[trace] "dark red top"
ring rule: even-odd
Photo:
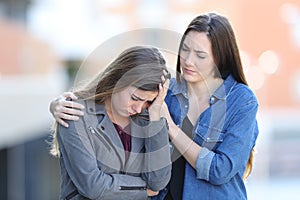
[[[129,155],[129,154],[131,150],[131,140],[130,129],[130,125],[126,126],[123,130],[122,127],[116,124],[114,124],[115,127],[121,140],[125,151],[125,157],[127,162]]]

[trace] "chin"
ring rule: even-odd
[[[183,77],[187,82],[193,83],[200,82],[204,80],[206,80],[201,77],[197,76],[193,76],[184,74]]]
[[[187,81],[190,82],[194,82],[195,80],[195,78],[193,76],[189,75],[183,74],[183,78]]]

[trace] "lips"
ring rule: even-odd
[[[195,73],[196,72],[187,68],[183,68],[184,73],[191,74]]]
[[[136,114],[137,113],[134,113],[128,112],[129,116],[132,116]]]

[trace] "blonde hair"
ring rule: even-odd
[[[51,141],[53,142],[50,142],[50,154],[55,157],[60,157],[59,145],[57,139],[57,131],[58,123],[55,121],[51,129],[52,132],[51,137],[52,135]]]
[[[253,168],[254,160],[255,149],[254,147],[251,151],[246,167],[242,178],[244,179],[242,180],[246,180],[249,176],[251,173]]]

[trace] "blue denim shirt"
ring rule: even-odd
[[[225,199],[232,200],[240,200],[247,199],[246,189],[242,178],[250,153],[255,144],[258,134],[258,128],[256,118],[258,107],[257,99],[251,90],[246,85],[236,82],[230,74],[224,81],[224,83],[210,96],[210,106],[199,116],[198,120],[193,129],[193,140],[202,147],[196,162],[196,170],[190,164],[186,163],[183,196],[184,200],[194,199],[209,200]],[[165,100],[168,106],[171,115],[175,123],[182,128],[182,123],[187,114],[190,105],[188,99],[186,81],[182,80],[179,84],[172,78],[167,96]],[[165,188],[156,199],[162,199],[166,192]]]

